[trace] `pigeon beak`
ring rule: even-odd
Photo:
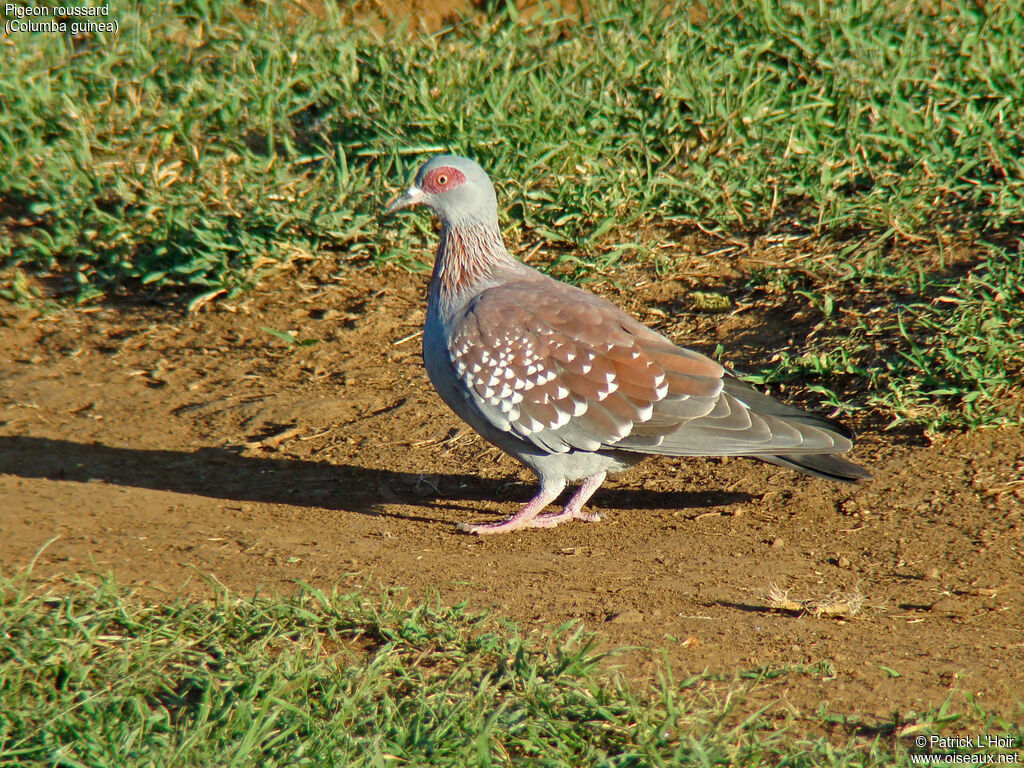
[[[424,193],[421,189],[413,185],[401,195],[392,201],[385,210],[385,217],[390,216],[399,210],[419,204]]]

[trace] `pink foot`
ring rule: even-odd
[[[606,473],[600,472],[585,479],[579,488],[560,512],[540,515],[541,510],[557,498],[564,488],[564,482],[559,486],[546,489],[542,486],[540,492],[515,514],[502,521],[486,524],[477,524],[459,523],[456,529],[462,532],[480,535],[509,532],[529,527],[552,528],[565,521],[575,519],[591,522],[599,521],[602,516],[598,513],[590,513],[581,511],[583,506],[604,481]]]
[[[574,519],[589,522],[599,522],[602,518],[600,513],[583,512],[582,508],[603,482],[606,476],[606,472],[600,472],[585,479],[578,489],[565,506],[561,512],[539,515],[528,523],[534,527],[552,528],[563,522]]]
[[[457,525],[457,530],[461,532],[481,535],[485,534],[504,533],[520,529],[528,526],[541,510],[558,497],[564,488],[564,482],[546,488],[542,485],[538,493],[517,512],[505,520],[494,523],[484,524],[471,524],[463,522]]]

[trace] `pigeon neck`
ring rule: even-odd
[[[496,223],[492,225],[485,224],[473,225],[444,223],[441,229],[440,240],[431,281],[431,289],[441,301],[449,305],[456,304],[473,294],[477,286],[486,279],[496,265],[515,261],[505,247]]]

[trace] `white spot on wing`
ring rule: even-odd
[[[568,412],[556,409],[556,417],[555,422],[550,425],[550,428],[557,429],[567,424],[570,420],[570,415]]]
[[[531,434],[542,429],[544,425],[531,416],[522,413],[519,423],[521,430],[524,434]]]
[[[605,399],[619,388],[619,384],[615,379],[614,374],[608,378],[607,389],[601,388],[597,393],[597,399],[599,402]]]

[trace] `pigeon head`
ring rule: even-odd
[[[401,209],[421,204],[427,206],[446,224],[457,226],[463,225],[476,226],[484,225],[497,227],[497,203],[493,187],[487,175],[477,163],[467,158],[450,155],[441,155],[433,158],[424,164],[419,171],[413,184],[387,207],[386,214],[390,215]]]

